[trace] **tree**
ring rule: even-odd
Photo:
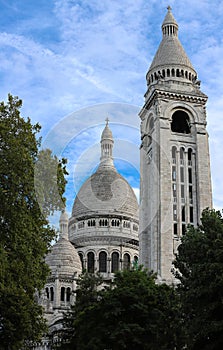
[[[41,128],[38,124],[32,125],[30,119],[25,120],[20,114],[20,109],[23,101],[9,95],[7,103],[1,102],[0,107],[0,153],[1,157],[0,172],[0,267],[0,349],[13,349],[29,348],[29,343],[40,338],[45,328],[45,324],[42,314],[42,308],[34,301],[34,293],[42,289],[49,271],[44,259],[55,233],[50,227],[46,218],[41,211],[35,192],[35,180],[34,171],[38,158],[38,150],[41,141],[36,137]],[[63,193],[65,184],[63,175],[65,171],[59,164],[60,172],[61,193]],[[53,203],[47,213],[52,212],[62,206],[62,199],[60,203]]]
[[[66,339],[67,343],[63,349],[69,350],[73,349],[82,350],[96,350],[110,349],[114,350],[129,349],[153,350],[162,349],[182,349],[181,344],[178,348],[178,342],[181,339],[178,333],[179,322],[178,317],[178,305],[177,296],[173,288],[164,284],[158,285],[155,280],[156,276],[139,268],[136,270],[127,270],[116,273],[114,283],[96,294],[92,302],[82,304],[82,308],[78,311],[74,305],[74,312],[69,315],[67,320],[72,322],[66,324],[70,330],[73,329],[72,339]],[[81,295],[87,295],[85,288],[81,291]]]
[[[215,350],[223,348],[223,251],[223,220],[219,211],[205,209],[202,214],[201,224],[198,228],[190,227],[184,237],[182,237],[182,242],[179,248],[174,264],[176,269],[174,274],[179,280],[178,291],[181,297],[182,309],[182,315],[184,319],[187,338],[187,349],[192,349]]]
[[[35,164],[34,175],[35,193],[40,207],[43,213],[46,217],[56,209],[60,209],[66,201],[63,195],[65,187],[67,181],[65,179],[63,175],[67,175],[66,166],[67,160],[63,158],[60,160],[54,155],[52,155],[52,151],[49,149],[45,149],[40,151],[39,150],[37,162]]]
[[[64,316],[63,324],[64,326],[61,332],[58,336],[61,340],[61,344],[60,348],[65,350],[72,349],[74,350],[77,349],[77,344],[79,336],[79,329],[80,321],[79,317],[88,310],[92,309],[92,308],[98,301],[100,297],[102,291],[103,279],[99,273],[94,274],[85,272],[77,279],[76,300],[75,304],[71,308],[70,312],[66,313]]]

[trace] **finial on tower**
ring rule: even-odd
[[[169,13],[170,11],[171,13],[172,9],[170,5],[169,4],[167,8]]]
[[[105,120],[106,122],[106,126],[108,126],[109,119],[108,116]]]

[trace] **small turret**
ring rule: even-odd
[[[60,238],[63,238],[68,240],[68,216],[65,210],[62,210],[59,222],[60,226]]]
[[[106,118],[106,125],[102,133],[101,138],[101,152],[100,163],[99,167],[110,167],[114,168],[113,157],[113,146],[114,142],[112,133],[108,125],[109,120],[110,119]]]

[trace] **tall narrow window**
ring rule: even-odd
[[[67,302],[70,302],[71,298],[71,289],[69,286],[67,289],[66,298]]]
[[[192,168],[188,168],[188,181],[191,185],[192,181]]]
[[[94,264],[95,264],[94,254],[93,252],[89,252],[87,255],[87,271],[90,273],[94,273],[95,268]]]
[[[130,255],[126,253],[125,255],[124,253],[124,262],[123,267],[125,270],[129,270],[130,268]]]
[[[180,181],[183,182],[184,182],[184,167],[180,167]]]
[[[83,254],[82,253],[78,253],[80,258],[82,269],[83,271],[84,267]]]
[[[53,301],[54,299],[54,291],[53,287],[50,287],[50,301]]]
[[[172,169],[172,180],[175,181],[176,181],[176,166],[173,166]]]
[[[173,226],[174,230],[174,235],[177,236],[178,235],[177,224],[178,223],[174,223],[174,228]]]
[[[192,150],[190,147],[188,150],[188,165],[191,166],[192,164]]]
[[[65,287],[61,287],[61,301],[65,301]]]
[[[183,206],[181,211],[182,221],[183,222],[185,222],[185,206]]]
[[[107,272],[107,253],[105,252],[100,252],[99,255],[99,272]]]
[[[194,220],[193,215],[193,208],[194,207],[190,206],[190,223],[193,223]]]
[[[181,197],[182,199],[185,198],[184,187],[184,185],[181,185]]]
[[[193,203],[193,198],[192,185],[189,185],[189,195],[190,203]]]
[[[46,298],[49,299],[49,288],[46,288],[45,290],[46,294]]]
[[[176,146],[173,146],[172,149],[172,161],[175,165],[176,163],[176,153],[177,149]]]
[[[172,186],[173,196],[173,198],[176,198],[177,197],[176,184],[175,182]]]
[[[177,221],[177,206],[175,205],[173,205],[173,220],[176,221]]]
[[[183,165],[184,163],[184,149],[182,146],[180,149],[180,164]]]
[[[119,253],[115,252],[113,252],[112,255],[112,261],[111,272],[113,272],[113,273],[119,270]]]

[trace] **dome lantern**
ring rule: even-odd
[[[162,28],[163,36],[178,36],[178,25],[171,11],[173,9],[169,6],[166,8],[168,9],[168,13],[167,13],[162,25]]]
[[[108,125],[109,120],[110,119],[106,118],[106,125],[102,133],[101,138],[101,152],[100,163],[99,167],[114,167],[113,160],[113,146],[114,142],[112,133]]]

